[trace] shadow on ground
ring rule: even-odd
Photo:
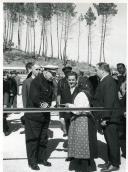
[[[7,122],[9,127],[9,133],[12,134],[10,133],[15,132],[22,128],[24,128],[23,124],[22,124],[20,119],[16,119],[8,120],[7,118]],[[48,127],[53,128],[60,128],[61,124],[60,121],[55,120],[51,120],[50,122],[50,126]],[[53,130],[52,132],[49,128],[48,133],[49,137],[52,138],[53,138]]]
[[[23,126],[20,119],[15,119],[11,120],[6,120],[8,121],[9,131],[10,133],[15,132],[21,128],[23,128]]]
[[[51,153],[55,150],[56,150],[57,147],[60,142],[64,142],[66,140],[62,139],[56,138],[58,139],[51,139],[48,141],[47,152],[47,159],[50,158]],[[57,158],[59,158],[58,156]],[[60,158],[62,158],[61,156]]]
[[[76,170],[76,171],[79,170],[77,171],[82,170],[86,168],[87,168],[87,163],[90,163],[89,167],[91,171],[96,171],[96,166],[95,161],[87,161],[89,162],[85,161],[83,162],[77,159],[73,160],[72,160],[69,165],[69,171]],[[107,147],[106,143],[102,142],[98,140],[98,158],[100,158],[105,161],[109,160],[108,159],[107,152]]]
[[[61,128],[61,122],[57,120],[51,120],[50,123],[50,128]]]
[[[107,160],[108,162],[107,148],[107,147],[106,143],[102,142],[103,141],[98,140],[98,158],[100,158],[106,162]]]

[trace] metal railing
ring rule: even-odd
[[[64,108],[58,107],[60,108],[56,108],[50,107],[52,108],[5,108],[3,109],[3,113],[12,113],[12,112],[14,113],[19,112],[17,113],[22,112],[27,112],[31,114],[31,113],[40,112],[64,112],[79,111],[123,111],[122,109],[118,108],[111,108],[97,107],[79,108],[81,107],[75,108],[70,108],[62,107]]]

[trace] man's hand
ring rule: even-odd
[[[107,121],[105,120],[104,119],[101,123],[101,126],[106,126],[107,125]]]
[[[42,102],[44,103],[41,103],[40,107],[43,108],[48,108],[49,106],[47,102]]]

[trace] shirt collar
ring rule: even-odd
[[[110,74],[107,74],[103,76],[100,80],[101,81]]]

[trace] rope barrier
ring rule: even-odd
[[[3,109],[3,113],[10,113],[14,112],[12,113],[21,112],[27,112],[31,114],[31,113],[44,112],[64,112],[79,111],[122,111],[122,109],[118,108],[109,108],[99,107],[79,108],[69,108],[63,107],[65,108],[58,107],[60,108],[5,108]]]

